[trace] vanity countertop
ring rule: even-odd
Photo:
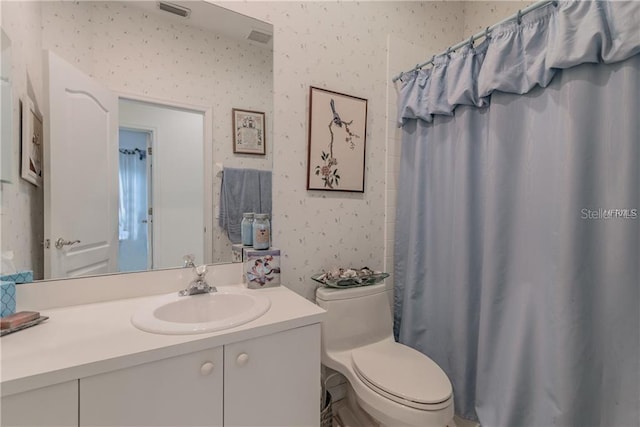
[[[271,301],[271,308],[260,318],[240,326],[212,333],[185,335],[165,335],[143,332],[131,324],[131,316],[137,309],[158,296],[152,296],[65,307],[40,311],[42,315],[49,316],[49,320],[39,325],[0,338],[0,367],[1,391],[3,396],[154,361],[267,335],[320,322],[324,314],[324,310],[283,286],[254,291],[267,296]]]

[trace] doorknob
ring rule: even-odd
[[[66,245],[73,245],[77,243],[81,243],[81,241],[79,240],[69,241],[62,239],[64,238],[60,238],[55,241],[55,246],[57,249],[61,249]]]
[[[147,224],[148,222],[148,220],[143,220],[141,221],[143,224]]]

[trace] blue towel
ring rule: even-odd
[[[272,218],[272,172],[267,170],[259,170],[260,196],[260,213],[264,213],[268,214],[270,219]]]
[[[271,217],[272,194],[272,172],[250,169],[224,168],[220,196],[220,207],[219,226],[225,230],[231,243],[241,243],[241,221],[245,212],[266,213]]]

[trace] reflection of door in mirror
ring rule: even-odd
[[[194,254],[197,261],[202,262],[205,258],[205,248],[211,246],[210,233],[205,232],[205,219],[210,198],[210,190],[205,188],[205,170],[211,170],[211,161],[202,161],[209,157],[205,155],[204,132],[204,112],[189,110],[173,105],[164,105],[121,98],[119,102],[119,121],[121,129],[144,131],[152,136],[150,149],[151,155],[145,157],[152,159],[152,170],[150,178],[150,198],[154,203],[136,219],[137,223],[145,219],[147,214],[151,212],[151,267],[156,268],[164,268],[175,267],[186,253]],[[135,257],[145,258],[146,252],[140,242],[140,251],[136,251]],[[141,261],[137,265],[144,265]]]
[[[117,173],[118,167],[117,146],[118,106],[116,96],[101,84],[51,52],[47,52],[45,70],[48,90],[44,116],[49,117],[44,148],[45,162],[48,166],[44,171],[45,192],[44,209],[44,224],[45,236],[51,241],[45,251],[45,278],[72,277],[117,271],[117,212],[118,194]]]

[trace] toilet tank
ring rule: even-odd
[[[374,285],[346,289],[318,288],[316,292],[316,303],[328,312],[322,324],[322,336],[323,350],[330,351],[342,351],[376,342],[392,336],[392,317],[388,294],[389,292],[384,284]]]

